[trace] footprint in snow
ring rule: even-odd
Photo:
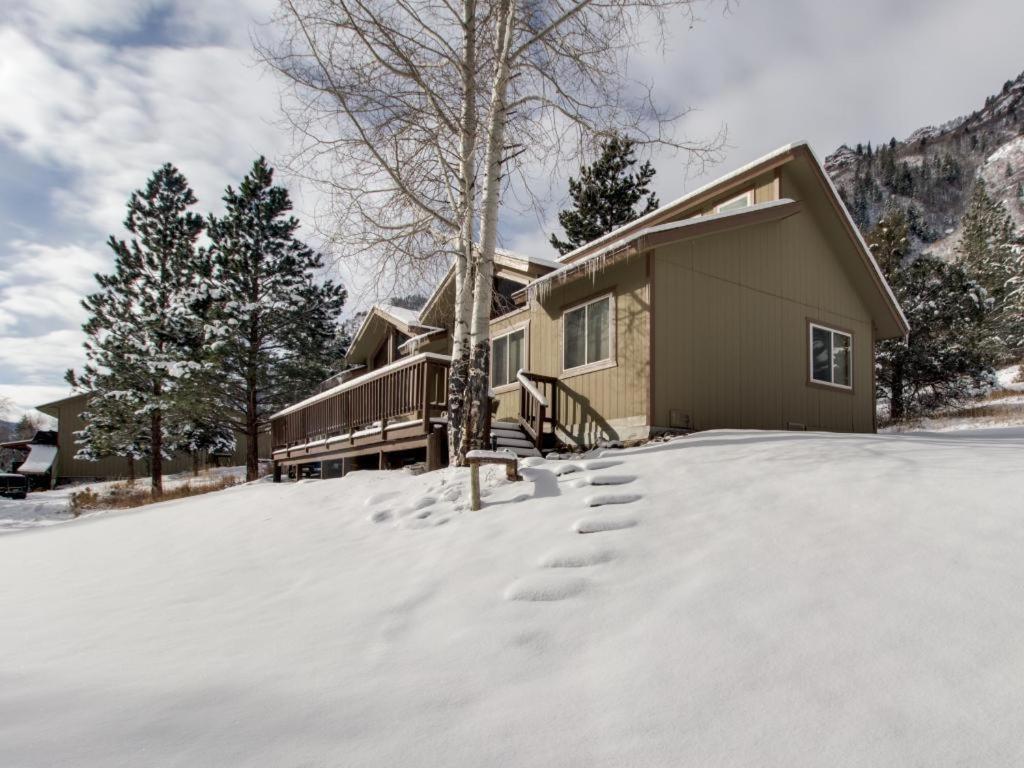
[[[615,557],[615,553],[607,549],[575,545],[560,548],[550,552],[539,559],[539,566],[546,568],[578,568],[602,564],[612,561]]]
[[[505,599],[511,601],[543,602],[558,601],[580,594],[586,588],[586,582],[581,578],[549,574],[531,574],[515,581],[504,592]]]
[[[603,475],[591,473],[577,480],[573,481],[574,487],[597,486],[611,486],[628,484],[636,480],[636,477],[631,475]]]
[[[533,456],[534,457],[525,457],[519,460],[519,467],[532,467],[546,463],[545,458]]]
[[[642,495],[637,493],[602,493],[590,496],[584,500],[585,506],[592,507],[626,504],[642,499]]]
[[[639,523],[636,517],[629,515],[605,515],[578,519],[572,527],[576,532],[582,534],[588,534],[627,529],[634,527]]]
[[[371,495],[366,499],[365,504],[367,506],[375,506],[383,502],[394,498],[400,495],[398,491],[391,491]]]
[[[621,465],[623,461],[598,459],[586,460],[580,463],[580,468],[589,471],[593,470],[604,469]]]
[[[370,521],[377,523],[381,523],[389,521],[392,517],[392,514],[390,510],[377,510],[370,515]]]

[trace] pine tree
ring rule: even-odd
[[[559,222],[567,235],[564,241],[552,234],[550,242],[561,254],[565,254],[657,208],[659,204],[656,195],[648,190],[656,171],[649,161],[633,170],[637,162],[634,150],[635,140],[615,134],[602,144],[599,157],[593,164],[581,167],[579,179],[569,178],[569,189],[573,207],[559,212]],[[636,206],[643,202],[643,207],[638,210]]]
[[[870,236],[871,248],[909,322],[911,330],[907,339],[892,339],[879,342],[876,352],[876,383],[879,397],[889,400],[891,421],[900,421],[911,413],[937,408],[960,400],[976,387],[991,380],[991,358],[981,340],[985,333],[984,322],[988,305],[984,291],[962,268],[927,256],[911,259],[908,225],[904,214],[898,210],[884,217]]]
[[[144,189],[132,193],[124,225],[131,236],[129,242],[111,236],[108,243],[115,256],[114,273],[96,276],[100,289],[82,302],[90,316],[83,327],[87,362],[77,383],[94,394],[88,407],[99,418],[115,418],[119,412],[147,422],[148,438],[141,448],[149,460],[152,492],[156,497],[162,493],[163,459],[169,455],[169,443],[176,427],[171,417],[192,378],[203,366],[197,359],[210,344],[209,329],[195,309],[209,300],[210,286],[203,276],[209,272],[195,244],[203,229],[202,217],[188,209],[197,201],[184,176],[172,164],[165,164],[151,176]],[[109,443],[88,431],[81,436],[84,450],[129,450],[132,440]]]
[[[343,288],[329,280],[317,281],[324,264],[321,256],[294,237],[300,223],[288,213],[292,207],[287,190],[273,184],[273,171],[262,157],[257,160],[236,190],[228,186],[224,196],[225,215],[208,219],[208,229],[219,297],[216,313],[221,334],[217,351],[221,372],[217,386],[222,409],[232,415],[235,428],[247,437],[247,478],[251,480],[258,476],[258,438],[273,412],[305,395],[339,366],[341,354],[337,320],[346,296]]]
[[[993,305],[988,321],[991,339],[997,347],[997,354],[1004,362],[1024,341],[1024,321],[1011,298],[1022,277],[1020,258],[1021,240],[1016,233],[1011,219],[1002,202],[994,199],[989,195],[984,180],[977,179],[961,223],[961,237],[957,250],[958,262],[985,290]]]

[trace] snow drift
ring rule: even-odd
[[[468,513],[467,477],[455,469],[424,475],[363,472],[338,480],[247,487],[0,537],[0,763],[13,766],[342,766],[1013,765],[1024,751],[1024,600],[1024,524],[1019,491],[1024,429],[936,435],[835,435],[716,431],[589,460],[531,462],[525,482],[506,484],[498,467],[485,471],[485,509]]]

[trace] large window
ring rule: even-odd
[[[491,387],[498,387],[515,382],[518,371],[525,366],[525,329],[521,328],[492,338],[491,363]]]
[[[852,336],[848,333],[811,323],[810,328],[810,375],[813,382],[845,388],[852,388]]]
[[[563,316],[563,369],[568,370],[590,365],[611,359],[612,335],[612,301],[611,296],[605,296],[566,311]]]

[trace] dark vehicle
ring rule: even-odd
[[[8,497],[14,499],[26,499],[29,487],[28,479],[26,476],[18,474],[0,473],[0,497]]]

